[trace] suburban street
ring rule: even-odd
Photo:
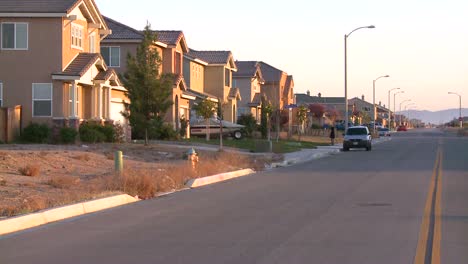
[[[38,264],[69,263],[254,263],[262,264],[281,263],[350,263],[354,264],[439,263],[468,263],[468,139],[436,129],[420,129],[394,134],[391,140],[374,146],[372,151],[354,150],[293,166],[275,169],[196,189],[183,191],[159,198],[79,217],[6,236],[0,238],[0,263],[34,263]]]

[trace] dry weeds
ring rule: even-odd
[[[76,185],[79,184],[80,180],[81,179],[72,176],[62,175],[58,176],[54,176],[47,181],[46,184],[51,186],[55,188],[66,189]]]
[[[24,176],[28,176],[33,177],[39,176],[40,172],[40,166],[38,165],[27,165],[24,167],[22,167],[18,169],[19,173]]]

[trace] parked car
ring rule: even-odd
[[[387,128],[383,127],[379,127],[378,130],[378,135],[382,137],[383,135],[383,137],[388,136],[390,136],[390,130]]]
[[[343,151],[347,151],[352,148],[365,148],[369,152],[372,148],[372,139],[371,134],[369,131],[368,127],[364,126],[357,126],[353,127],[349,127],[344,136],[343,145]]]
[[[223,128],[223,135],[231,136],[236,139],[241,139],[243,136],[241,131],[245,126],[226,121],[222,120]],[[207,132],[206,125],[206,120],[197,120],[190,123],[190,134],[193,136],[205,136]],[[212,118],[210,121],[209,130],[210,136],[219,136],[220,132],[220,120]]]
[[[401,126],[398,126],[397,131],[407,131],[407,127],[403,125],[399,125]]]

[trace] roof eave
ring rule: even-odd
[[[56,13],[52,12],[50,13],[46,13],[26,12],[7,12],[5,13],[0,13],[0,17],[34,17],[43,18],[41,17],[56,18],[67,17],[67,13],[62,12]]]

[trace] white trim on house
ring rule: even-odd
[[[32,117],[52,117],[53,115],[53,84],[51,83],[32,83]],[[50,115],[48,116],[38,116],[34,115],[34,102],[37,101],[50,101]],[[35,99],[34,96],[34,91],[35,85],[50,85],[50,99]]]
[[[101,41],[101,45],[106,45],[108,43],[140,43],[143,41],[141,40],[135,39],[127,40],[111,39],[106,39],[103,41]]]
[[[67,17],[67,13],[0,13],[0,17],[35,17],[33,18],[42,17]]]
[[[80,76],[68,75],[54,75],[53,73],[52,78],[54,80],[80,80],[81,78]]]
[[[1,41],[0,45],[0,49],[3,50],[28,50],[29,48],[29,23],[27,22],[11,22],[5,21],[0,24],[0,41]],[[6,24],[14,24],[14,47],[12,48],[4,48],[3,45],[3,25]],[[16,25],[19,24],[25,24],[26,26],[26,48],[17,48],[16,37]]]

